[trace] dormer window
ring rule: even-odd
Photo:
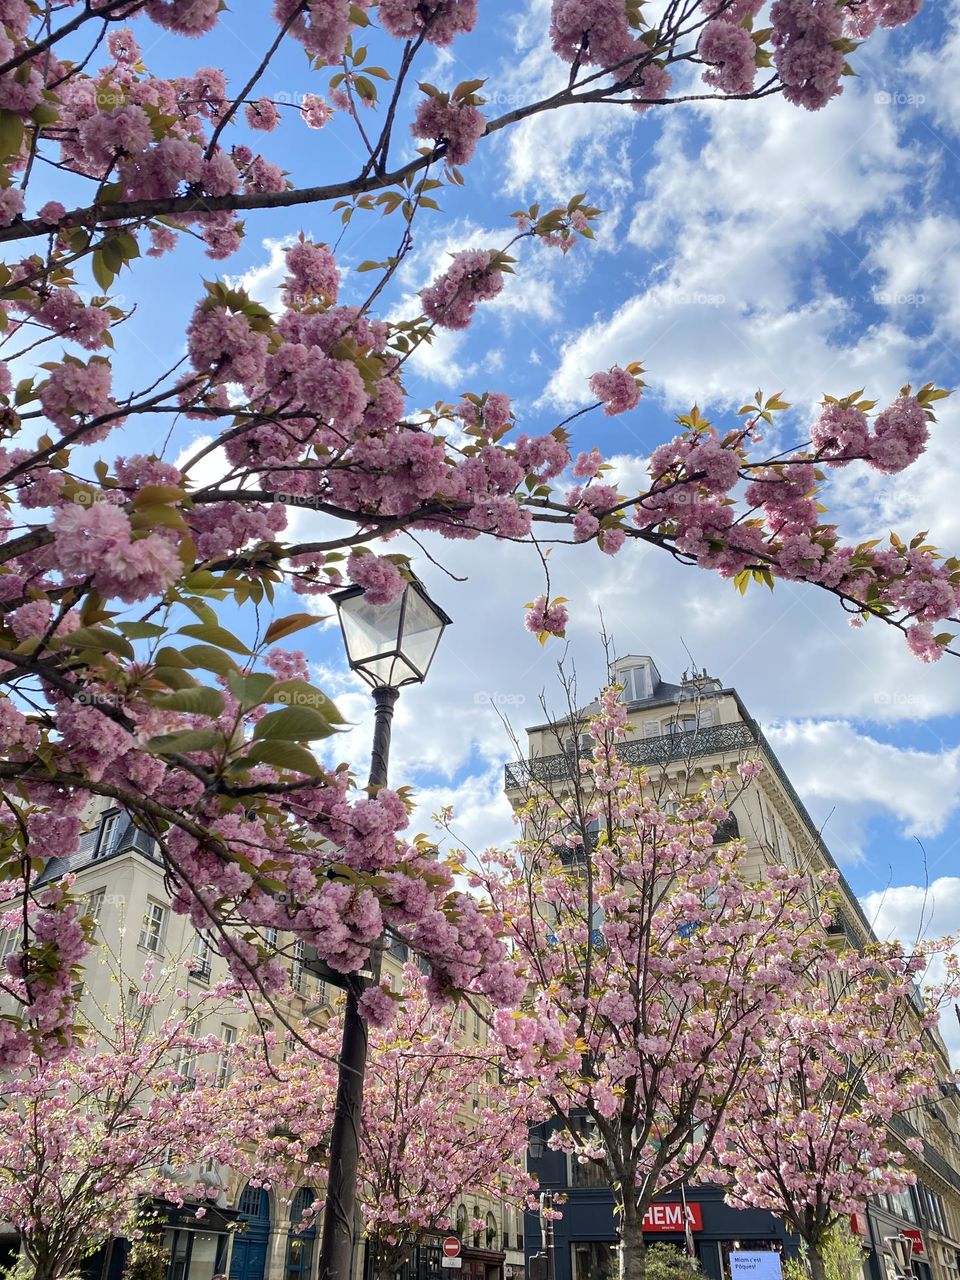
[[[122,814],[120,810],[107,811],[102,817],[99,832],[99,837],[93,855],[93,860],[103,858],[113,851],[118,836]]]
[[[623,687],[622,700],[627,703],[643,701],[653,697],[660,682],[660,678],[652,659],[648,657],[627,657],[619,660],[613,664],[612,679]]]

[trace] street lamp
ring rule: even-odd
[[[386,784],[392,714],[401,686],[424,682],[444,629],[452,621],[428,596],[422,584],[412,577],[399,597],[384,605],[372,604],[361,586],[349,587],[331,596],[337,608],[349,666],[372,688],[376,715],[369,788],[380,787]]]
[[[411,576],[399,597],[387,604],[372,604],[361,586],[350,587],[332,595],[338,611],[349,666],[372,688],[375,705],[375,725],[368,789],[372,792],[386,785],[393,711],[401,686],[424,681],[449,617],[430,599],[421,583]],[[367,1028],[358,1009],[366,978],[358,973],[338,977],[346,992],[336,1103],[329,1147],[328,1174],[319,1259],[319,1280],[351,1280],[357,1176],[364,1081],[367,1053]],[[380,949],[377,945],[372,953],[369,980],[375,982],[379,978]]]

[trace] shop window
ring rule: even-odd
[[[613,1242],[601,1241],[589,1241],[585,1242],[572,1242],[571,1247],[571,1256],[573,1280],[614,1280],[618,1272],[617,1246]]]

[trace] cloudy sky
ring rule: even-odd
[[[801,440],[819,397],[863,388],[884,404],[907,382],[957,384],[960,347],[960,0],[937,0],[907,30],[875,36],[852,58],[858,74],[827,109],[811,115],[776,100],[669,107],[645,115],[610,107],[541,116],[484,143],[462,189],[441,192],[442,214],[426,215],[385,309],[392,315],[416,314],[416,295],[457,248],[506,244],[512,211],[537,199],[548,205],[584,191],[604,212],[595,244],[578,246],[568,257],[525,247],[516,277],[468,334],[443,337],[416,359],[407,379],[412,400],[427,404],[489,389],[511,394],[523,430],[543,431],[584,403],[588,375],[615,362],[643,359],[649,387],[638,409],[624,419],[589,418],[576,424],[575,447],[598,445],[629,475],[694,401],[719,423],[759,387],[793,403],[783,439]],[[601,624],[620,653],[651,653],[668,680],[693,661],[736,687],[768,735],[880,934],[955,931],[960,925],[960,667],[955,659],[925,668],[909,655],[900,637],[877,624],[853,632],[834,602],[788,586],[746,594],[649,549],[630,548],[614,560],[582,547],[554,549],[550,559],[553,592],[570,598],[573,619],[566,649],[586,696],[602,682]],[[435,542],[425,544],[436,565],[410,543],[417,569],[453,620],[426,688],[404,692],[395,725],[392,779],[417,786],[422,827],[440,806],[454,804],[463,841],[475,847],[511,838],[510,814],[501,792],[503,763],[512,751],[499,714],[519,729],[540,718],[539,697],[557,703],[555,667],[563,646],[540,647],[522,628],[522,605],[542,590],[542,567],[528,548]],[[947,401],[927,454],[906,475],[892,478],[852,467],[839,473],[827,498],[845,533],[867,537],[929,529],[933,543],[960,552],[957,451],[960,402]],[[563,73],[548,47],[548,0],[512,5],[485,0],[479,32],[448,51],[429,54],[419,76],[444,88],[483,76],[493,115],[555,87]],[[169,362],[171,346],[213,265],[189,248],[158,264],[146,262],[117,285],[138,290],[120,367],[142,384]],[[333,243],[341,229],[325,210],[307,209],[250,216],[246,244],[227,268],[261,298],[272,302],[281,271],[279,246],[300,230]],[[293,122],[266,146],[302,183],[343,177],[358,151],[347,120],[337,118],[318,134]],[[338,632],[328,625],[309,636],[310,656],[356,726],[336,748],[363,769],[371,730],[367,699],[345,669]],[[363,298],[370,281],[349,268],[392,251],[398,230],[378,217],[355,218],[340,243],[345,302]],[[255,63],[256,27],[228,17],[216,47],[196,41],[197,60],[224,61],[238,82]],[[263,91],[287,101],[320,87],[293,49],[270,72]],[[168,71],[183,47],[152,28],[142,31],[147,63]],[[190,443],[188,428],[166,446],[171,457]],[[372,57],[396,52],[372,32]],[[309,532],[309,516],[297,513],[298,532]]]

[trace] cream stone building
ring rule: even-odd
[[[632,731],[621,747],[621,758],[667,783],[666,789],[682,794],[701,788],[718,769],[730,769],[744,759],[759,758],[765,766],[759,776],[732,802],[730,821],[717,838],[742,838],[759,877],[763,865],[774,861],[807,873],[816,891],[821,871],[838,869],[827,845],[762,732],[735,690],[703,672],[683,675],[679,684],[664,682],[651,656],[629,656],[612,663],[611,680],[620,685]],[[950,1066],[943,1040],[934,1034],[929,1038],[939,1057],[942,1073],[941,1098],[896,1125],[902,1134],[921,1137],[924,1153],[916,1160],[917,1187],[896,1197],[875,1197],[864,1220],[850,1224],[864,1244],[866,1274],[873,1280],[894,1280],[884,1239],[904,1231],[913,1236],[915,1280],[957,1280],[960,1275],[960,1096],[949,1080]],[[526,758],[506,767],[506,791],[514,806],[521,805],[531,778],[550,784],[561,794],[571,775],[571,763],[592,749],[586,725],[598,707],[596,702],[555,723],[529,727]],[[727,1209],[728,1217],[705,1202],[703,1236],[697,1243],[707,1275],[719,1280],[726,1278],[724,1257],[731,1239],[747,1235],[743,1220]],[[862,945],[874,935],[858,901],[841,875],[838,908],[829,927],[838,947]],[[557,1280],[584,1280],[589,1272],[578,1270],[578,1257],[590,1258],[590,1279],[606,1274],[596,1242],[588,1236],[558,1250]],[[576,1170],[569,1170],[570,1187],[576,1182]],[[589,1232],[588,1226],[570,1227],[571,1231]],[[571,1207],[564,1216],[578,1222]]]

